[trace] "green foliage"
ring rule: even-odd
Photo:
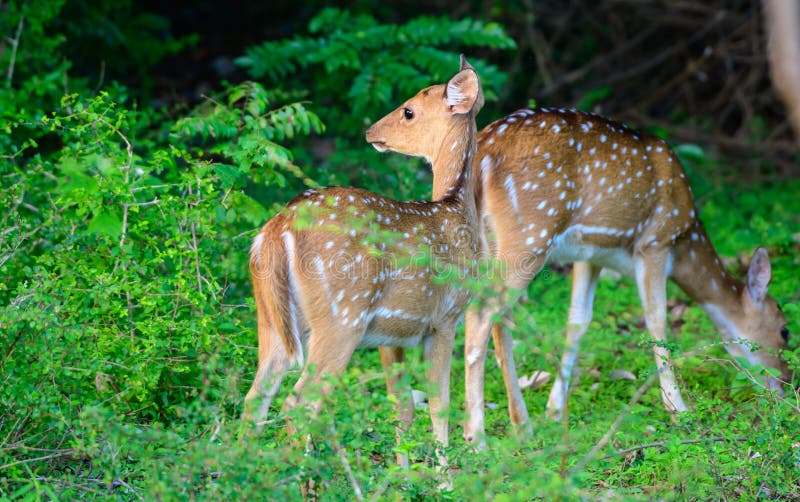
[[[301,71],[313,71],[316,76],[326,75],[326,78],[314,78],[319,85],[311,91],[315,102],[334,102],[336,108],[325,121],[338,131],[358,130],[365,122],[373,118],[369,114],[407,98],[433,82],[440,82],[452,75],[458,61],[456,49],[486,47],[494,49],[512,49],[516,46],[499,25],[470,19],[455,21],[445,18],[421,17],[400,26],[379,23],[367,14],[355,15],[343,10],[327,8],[309,22],[309,32],[319,38],[296,37],[292,39],[265,43],[252,47],[238,61],[256,78],[265,77],[276,83]],[[494,100],[506,77],[494,66],[475,59],[474,65],[480,74],[487,99]]]
[[[37,150],[34,142],[25,156],[4,160],[2,202],[12,210],[5,215],[2,245],[4,278],[0,294],[0,321],[4,333],[2,366],[6,383],[0,390],[2,434],[14,444],[0,456],[0,464],[8,468],[0,487],[7,494],[16,486],[13,480],[46,469],[46,464],[31,471],[27,464],[9,461],[17,454],[43,447],[97,469],[110,479],[127,466],[108,457],[130,447],[124,436],[135,424],[144,423],[146,428],[175,425],[180,430],[197,402],[233,412],[239,391],[222,390],[244,367],[224,363],[234,359],[253,360],[246,348],[253,341],[249,330],[242,327],[242,319],[252,320],[243,299],[248,295],[246,258],[250,229],[268,219],[267,211],[242,191],[242,184],[258,166],[261,178],[275,184],[284,173],[296,171],[288,151],[269,140],[323,129],[318,119],[298,103],[271,110],[262,87],[247,83],[229,88],[227,104],[201,107],[194,116],[178,122],[169,144],[135,139],[151,121],[138,112],[119,107],[103,92],[91,100],[65,95],[58,110],[41,118],[35,127],[59,139],[62,148],[51,154]],[[229,141],[202,150],[183,147],[193,136],[207,133]],[[237,168],[202,157],[228,154],[237,161]],[[113,438],[120,443],[107,453],[104,445]],[[94,430],[92,416],[103,418]]]
[[[299,36],[286,40],[264,42],[248,49],[245,55],[237,60],[253,77],[284,88],[296,82],[298,87],[310,84],[308,95],[336,140],[334,154],[313,162],[324,168],[315,179],[323,184],[344,184],[384,191],[391,186],[390,195],[403,199],[429,197],[430,185],[421,166],[370,152],[362,137],[366,126],[427,86],[445,81],[457,70],[459,51],[463,51],[479,73],[487,100],[496,100],[507,76],[495,66],[470,56],[470,52],[483,48],[496,49],[512,49],[516,46],[499,25],[468,18],[456,21],[441,17],[420,17],[401,25],[381,24],[369,15],[328,8],[312,19],[308,28],[313,37]]]
[[[267,91],[258,83],[247,82],[229,88],[221,98],[225,103],[210,98],[190,116],[179,120],[174,129],[186,137],[199,136],[203,142],[201,151],[206,155],[223,157],[230,160],[232,164],[215,162],[213,167],[226,189],[234,187],[241,188],[250,179],[260,183],[282,187],[287,186],[286,169],[294,176],[305,179],[307,184],[313,184],[292,161],[293,156],[290,150],[278,143],[303,135],[324,132],[324,125],[316,114],[308,110],[304,103],[294,102],[271,110]],[[262,210],[255,216],[264,217]],[[253,170],[253,166],[258,166],[259,170]],[[260,219],[252,222],[258,225]]]
[[[168,24],[166,19],[143,11],[130,0],[71,2],[63,0],[4,2],[0,19],[0,32],[6,37],[0,46],[0,67],[4,70],[0,85],[0,123],[4,129],[0,139],[0,151],[16,151],[25,140],[37,136],[37,130],[18,120],[18,113],[36,120],[56,107],[63,94],[73,92],[87,96],[92,86],[100,86],[106,77],[116,78],[127,72],[135,73],[142,83],[144,92],[152,83],[150,69],[167,55],[173,54],[195,42],[197,38],[191,35],[178,40],[164,35]],[[112,82],[109,87],[114,88],[116,101],[124,101],[127,93]],[[78,76],[69,73],[77,64],[82,70]],[[127,57],[119,57],[120,50],[128,50]],[[87,75],[95,79],[89,85]]]
[[[0,152],[7,156],[19,155],[42,135],[29,127],[25,121],[19,121],[20,117],[36,119],[55,107],[64,91],[64,77],[70,63],[59,61],[58,52],[65,40],[61,34],[48,34],[49,25],[57,18],[63,5],[63,0],[32,2],[13,2],[3,6],[4,12],[0,19],[0,32],[8,38],[0,46],[0,67],[4,69],[4,77],[0,86]]]
[[[578,106],[578,109],[583,110],[590,110],[607,98],[611,94],[611,90],[607,85],[602,87],[596,88],[588,91],[584,94]]]
[[[328,380],[333,389],[316,415],[299,406],[292,415],[293,424],[312,437],[315,449],[307,449],[303,433],[290,440],[278,409],[290,392],[291,372],[261,433],[241,429],[238,418],[255,366],[255,320],[247,271],[247,252],[254,229],[302,187],[320,182],[367,185],[402,198],[426,196],[425,171],[397,156],[378,154],[362,143],[361,127],[423,86],[453,74],[457,48],[508,48],[511,44],[496,24],[422,17],[399,26],[378,23],[369,16],[325,9],[309,25],[313,37],[271,42],[277,67],[264,83],[227,84],[194,109],[176,118],[133,101],[129,90],[112,82],[96,93],[86,79],[70,74],[74,62],[63,56],[63,33],[52,28],[72,15],[76,6],[55,1],[4,4],[0,27],[13,40],[21,17],[26,20],[11,86],[0,88],[0,206],[0,321],[0,499],[300,499],[299,482],[315,478],[325,499],[354,499],[357,489],[373,499],[594,499],[602,497],[636,499],[798,498],[799,424],[796,393],[783,400],[764,390],[755,377],[769,370],[728,357],[708,318],[693,305],[672,326],[683,392],[696,409],[674,420],[663,410],[659,389],[651,388],[628,410],[629,399],[654,371],[635,286],[631,281],[601,280],[565,424],[555,424],[542,416],[548,388],[525,390],[534,434],[517,436],[508,424],[502,378],[490,355],[486,382],[488,450],[476,453],[461,440],[464,358],[453,360],[450,459],[454,492],[441,491],[427,410],[419,410],[414,424],[395,447],[394,399],[386,394],[376,351],[359,351],[347,372]],[[796,270],[798,263],[798,183],[737,189],[710,182],[695,165],[717,161],[700,147],[682,147],[711,237],[727,258],[766,244],[773,260],[773,294],[783,306],[793,332],[800,331]],[[529,301],[515,305],[505,323],[519,343],[514,350],[519,372],[555,371],[561,351],[569,294],[569,280],[557,269],[546,269],[529,287]],[[96,32],[113,34],[121,2],[89,12]],[[420,349],[411,351],[405,382],[414,388],[425,388]],[[580,469],[578,464],[622,413],[622,423],[612,442]],[[504,77],[498,70],[472,58],[488,91],[498,93]],[[800,369],[799,337],[793,336],[786,357],[793,369]],[[411,468],[404,471],[393,464],[396,449],[409,453]],[[254,66],[268,61],[262,46],[247,53]],[[130,59],[150,62],[177,47],[169,44],[159,53]],[[612,370],[633,372],[636,381],[611,379]],[[10,52],[0,50],[0,66],[8,68]],[[310,162],[322,146],[325,161]],[[733,261],[733,271],[742,274],[742,259]],[[374,235],[376,244],[393,238],[389,235]],[[470,286],[489,291],[488,280]]]

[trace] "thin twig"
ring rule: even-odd
[[[123,206],[128,207],[145,207],[157,204],[161,201],[157,198],[157,197],[153,199],[153,200],[145,202],[129,203],[123,203]]]
[[[198,293],[202,293],[202,279],[200,270],[199,259],[199,252],[195,226],[194,222],[190,223],[190,228],[193,241],[193,245],[195,266],[197,278]]]
[[[725,359],[707,358],[707,360],[715,362],[721,365],[730,365],[738,372],[745,375],[750,383],[756,387],[774,396],[773,391],[767,387],[762,377],[758,375],[754,375],[751,371],[735,361],[730,359]],[[787,406],[795,413],[800,414],[800,404],[798,390],[791,387],[795,397],[795,403],[790,402],[789,397],[777,397],[775,402],[783,404]],[[779,379],[777,380],[783,385],[787,385],[790,383]]]
[[[672,441],[659,441],[655,442],[644,444],[616,451],[612,454],[603,457],[603,460],[605,460],[632,452],[650,448],[662,447],[671,442]],[[679,444],[693,444],[707,442],[738,442],[747,441],[749,438],[739,437],[729,438],[719,436],[721,437],[711,437],[688,439],[679,441]]]
[[[119,129],[100,116],[97,120],[108,127],[123,140],[126,146],[127,164],[123,166],[124,174],[124,182],[127,187],[129,184],[130,174],[133,158],[133,152],[131,143],[127,138]],[[129,337],[133,342],[135,333],[135,327],[133,311],[134,307],[130,290],[125,290],[126,306],[128,313],[130,328]],[[119,246],[121,248],[124,246],[127,233],[129,207],[136,204],[123,203],[123,216]],[[122,269],[127,271],[127,266],[123,261]],[[134,197],[132,191],[130,196]],[[117,265],[115,264],[115,270]]]
[[[336,433],[333,422],[333,418],[331,416],[331,423],[329,429],[330,436],[329,438],[341,462],[353,489],[356,500],[364,500],[363,493],[359,483],[355,477],[345,452],[336,438]]]
[[[662,64],[669,58],[686,49],[690,44],[695,43],[700,40],[705,36],[725,18],[724,13],[720,12],[709,21],[705,26],[690,37],[675,44],[636,65],[614,73],[600,82],[600,85],[605,85],[609,86],[618,82],[632,79]]]
[[[101,497],[105,495],[107,498],[107,492],[95,489],[86,484],[78,483],[73,483],[63,479],[36,475],[35,479],[38,481],[58,485],[64,488],[77,488],[84,492],[90,493]],[[106,485],[102,481],[91,478],[88,478],[86,482]]]
[[[542,37],[533,26],[536,20],[531,14],[531,18],[524,23],[525,33],[528,39],[529,46],[534,54],[539,75],[547,86],[551,87],[553,79],[545,61],[551,60],[549,53],[545,53],[542,47]],[[532,0],[524,0],[526,11],[530,13],[534,11]]]
[[[586,64],[570,71],[563,73],[556,79],[539,92],[538,95],[544,97],[552,95],[564,88],[574,84],[591,72],[605,64],[608,64],[630,50],[641,46],[642,42],[656,32],[657,26],[653,25],[645,28],[640,31],[632,38],[624,44],[609,52],[601,54]]]
[[[57,453],[56,453],[39,457],[29,458],[20,460],[2,465],[0,465],[0,471],[14,466],[37,461],[46,460],[67,456],[71,456],[75,454],[75,449],[70,449]]]
[[[125,135],[116,127],[102,117],[98,117],[97,121],[108,127],[113,132],[122,139],[126,146],[127,163],[122,168],[125,173],[124,185],[128,185],[130,177],[130,171],[133,159],[133,152],[132,145]],[[124,245],[127,229],[127,221],[128,207],[135,204],[123,204],[123,219],[121,236],[120,241],[120,248]]]
[[[24,15],[21,15],[18,24],[16,34],[14,39],[10,40],[12,47],[11,55],[7,72],[7,78],[6,87],[11,88],[17,52],[22,31],[24,23]]]
[[[93,92],[95,95],[101,89],[104,82],[104,81],[106,66],[105,60],[101,60],[100,74],[98,78],[98,82]]]

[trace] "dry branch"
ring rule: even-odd
[[[512,62],[512,85],[518,87],[507,95],[522,94],[536,99],[544,106],[575,106],[627,121],[634,126],[659,126],[674,141],[697,143],[717,149],[728,161],[725,165],[731,176],[743,172],[750,180],[766,173],[771,179],[800,176],[796,166],[800,151],[787,121],[786,108],[771,80],[768,48],[773,59],[778,47],[775,31],[766,18],[770,2],[800,10],[798,2],[781,0],[759,2],[736,0],[700,2],[676,0],[567,0],[559,2],[544,0],[524,3],[501,19],[518,42],[521,55]],[[780,51],[785,63],[771,67],[796,73],[800,83],[800,58]],[[782,15],[784,23],[795,29],[796,16]],[[796,102],[800,107],[800,85],[792,84]],[[522,103],[501,103],[503,110],[514,109]],[[795,54],[800,54],[800,44],[791,47]],[[768,31],[774,43],[768,44]]]

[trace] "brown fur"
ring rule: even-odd
[[[506,285],[516,290],[523,289],[549,260],[570,261],[589,260],[574,267],[567,348],[548,406],[553,415],[559,416],[566,397],[566,387],[579,342],[591,319],[593,293],[601,267],[607,266],[636,277],[649,331],[658,344],[654,347],[665,405],[672,411],[686,410],[669,363],[669,352],[661,346],[666,334],[666,283],[669,273],[686,292],[704,306],[729,342],[742,337],[767,349],[752,352],[735,343],[725,345],[733,355],[746,355],[751,361],[779,369],[785,381],[790,378],[786,364],[777,354],[786,344],[779,334],[787,322],[773,300],[765,294],[770,277],[768,258],[763,250],[756,251],[748,278],[749,288],[726,272],[699,222],[686,175],[676,156],[662,140],[601,117],[572,110],[541,109],[520,110],[487,126],[479,135],[479,151],[473,164],[479,217],[486,240],[483,251],[503,260],[510,270]],[[464,431],[468,441],[479,440],[483,433],[483,380],[485,355],[493,316],[514,299],[509,297],[499,303],[490,301],[467,314],[467,405],[469,418]],[[516,380],[504,369],[512,421],[520,425],[529,418]],[[495,348],[512,365],[509,337],[503,335],[499,324],[494,330]]]
[[[477,224],[471,175],[476,143],[475,115],[482,104],[482,94],[475,70],[462,59],[462,69],[445,85],[428,87],[367,130],[367,140],[381,151],[390,150],[430,159],[434,173],[434,201],[400,202],[362,189],[336,187],[307,191],[290,202],[284,211],[268,222],[254,242],[250,260],[259,324],[259,368],[245,402],[244,419],[262,423],[287,367],[301,359],[303,346],[307,347],[307,364],[316,366],[313,378],[306,367],[284,407],[291,407],[304,401],[303,390],[309,382],[321,383],[323,375],[343,371],[356,347],[407,346],[426,340],[430,345],[430,369],[428,377],[435,390],[429,401],[436,440],[447,445],[448,423],[442,412],[449,403],[449,371],[455,327],[470,297],[457,283],[443,284],[432,280],[434,263],[443,263],[469,274],[477,252]],[[402,413],[403,420],[410,420],[407,406]]]

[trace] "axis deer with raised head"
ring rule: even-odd
[[[423,253],[433,260],[468,271],[474,263],[477,249],[477,212],[475,207],[472,163],[476,148],[475,115],[484,103],[478,75],[462,56],[460,71],[445,84],[428,87],[373,125],[366,133],[367,140],[379,151],[389,150],[426,158],[433,168],[433,201],[400,202],[362,189],[337,187],[307,191],[289,202],[286,209],[268,221],[254,241],[251,249],[250,266],[258,317],[259,361],[255,379],[246,397],[244,418],[262,424],[285,373],[292,365],[307,364],[283,407],[290,408],[304,401],[303,392],[309,383],[320,383],[323,375],[343,371],[357,347],[406,347],[425,341],[430,364],[428,378],[436,392],[429,400],[435,438],[443,445],[448,445],[448,419],[443,413],[449,402],[449,371],[456,324],[470,299],[469,292],[454,285],[432,281],[432,266],[415,257]],[[399,240],[375,242],[375,232],[390,232]],[[402,423],[410,423],[413,406],[400,411]],[[399,359],[401,350],[383,349],[388,358]],[[387,376],[390,392],[395,381]],[[313,377],[307,366],[315,366]]]
[[[654,349],[663,401],[670,412],[687,411],[664,345],[666,337],[666,281],[670,277],[707,312],[723,336],[729,353],[746,357],[751,363],[779,369],[783,380],[790,378],[786,363],[777,355],[789,339],[786,321],[776,302],[766,294],[771,272],[767,252],[760,247],[754,254],[744,283],[727,272],[698,218],[684,169],[664,141],[593,114],[566,109],[523,109],[496,121],[481,131],[475,165],[476,197],[484,240],[482,249],[503,261],[509,269],[505,284],[509,291],[524,290],[546,262],[574,262],[571,302],[569,310],[566,349],[547,404],[549,415],[560,417],[565,404],[570,376],[577,358],[579,341],[590,324],[595,287],[603,266],[636,279],[647,327],[655,343]],[[491,318],[511,302],[512,293],[506,293],[505,301],[487,301],[478,309],[469,309],[466,318],[466,402],[468,417],[464,433],[466,441],[482,441],[484,426],[484,372],[488,338],[491,331],[507,389],[511,422],[523,425],[529,418],[515,375],[511,338]],[[770,378],[770,388],[779,388],[778,379]]]

